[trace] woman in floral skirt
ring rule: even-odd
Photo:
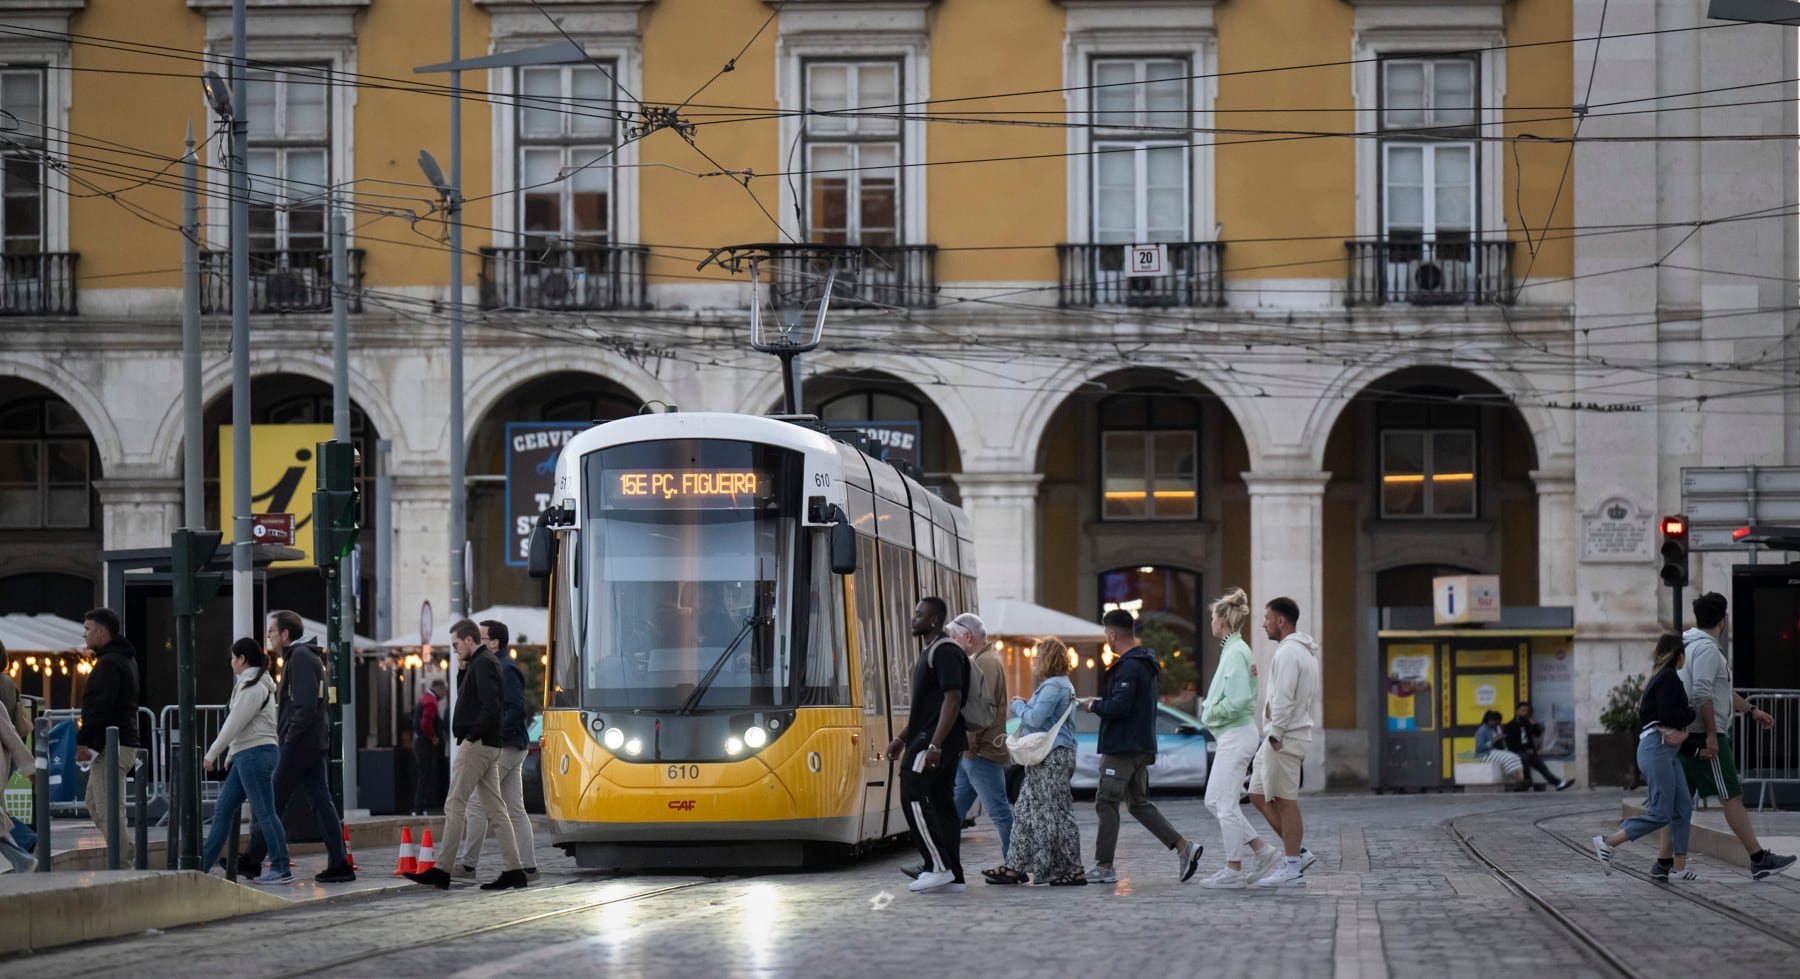
[[[1081,862],[1079,831],[1074,817],[1071,781],[1075,766],[1076,739],[1074,725],[1064,720],[1055,738],[1053,749],[1043,762],[1027,768],[1023,787],[1013,809],[1014,819],[1007,865],[983,873],[988,883],[1010,885],[1027,882],[1057,886],[1086,885]],[[1014,697],[1009,712],[1020,719],[1017,735],[1049,731],[1065,718],[1075,694],[1067,675],[1070,667],[1067,647],[1055,638],[1039,640],[1031,667],[1036,686],[1030,701]]]

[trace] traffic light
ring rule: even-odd
[[[222,572],[205,571],[219,547],[222,537],[221,532],[180,529],[172,534],[171,557],[171,572],[174,609],[177,616],[198,615],[222,589],[226,575]]]
[[[359,502],[356,489],[357,454],[351,444],[329,441],[317,443],[317,486],[313,502],[314,554],[316,564],[322,568],[333,568],[353,551],[359,531],[358,518]]]
[[[1688,522],[1683,514],[1662,517],[1661,526],[1663,541],[1661,548],[1662,565],[1660,573],[1662,584],[1671,587],[1683,587],[1689,583],[1689,551]]]

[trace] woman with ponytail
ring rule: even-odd
[[[1232,589],[1212,604],[1211,631],[1221,642],[1220,659],[1202,707],[1201,720],[1216,738],[1216,751],[1206,788],[1205,803],[1220,824],[1227,860],[1225,867],[1201,882],[1201,886],[1216,889],[1242,889],[1273,868],[1280,853],[1256,836],[1239,803],[1247,770],[1261,744],[1254,719],[1257,691],[1251,652],[1241,634],[1251,612],[1247,595],[1241,587]],[[1253,868],[1244,868],[1245,859],[1253,859]]]

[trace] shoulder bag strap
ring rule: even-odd
[[[1070,702],[1063,715],[1058,721],[1049,731],[1051,741],[1054,741],[1061,728],[1071,715],[1076,705],[1076,701],[1072,692]]]

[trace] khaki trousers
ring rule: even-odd
[[[435,841],[434,850],[445,855],[446,862],[458,858],[467,828],[467,818],[471,798],[478,796],[483,812],[498,825],[510,825],[499,782],[502,749],[464,740],[458,745],[451,771],[449,790],[445,805],[446,822],[443,839]],[[510,832],[496,833],[505,870],[523,870],[515,836]]]

